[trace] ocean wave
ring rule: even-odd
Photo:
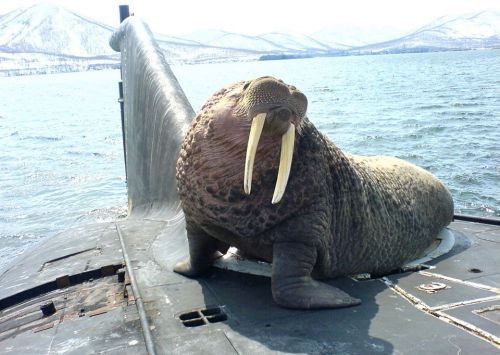
[[[128,208],[126,205],[121,207],[114,207],[100,208],[89,211],[82,215],[77,218],[78,221],[107,222],[110,222],[126,218],[127,216]]]
[[[19,139],[24,140],[29,140],[48,141],[60,141],[64,139],[64,137],[62,136],[24,136]]]
[[[27,239],[31,240],[35,237],[34,234],[28,233],[24,234],[0,234],[0,240],[2,241],[2,245],[4,242],[5,244],[8,239],[22,240]]]
[[[445,111],[440,111],[436,112],[436,114],[450,120],[457,120],[461,121],[466,120],[472,120],[476,121],[491,118],[496,118],[493,114],[489,112],[481,110],[475,111],[463,111],[447,110]]]
[[[423,127],[417,130],[417,133],[420,134],[437,133],[442,132],[448,129],[448,127],[442,126],[430,126],[426,127]]]
[[[109,144],[115,145],[123,143],[122,142],[122,138],[120,137],[114,137],[108,136],[104,138],[104,141]]]
[[[417,106],[416,109],[421,110],[430,110],[441,109],[446,108],[446,106],[441,104],[427,104],[429,105],[425,105]]]
[[[496,206],[479,202],[474,202],[463,200],[459,198],[454,198],[454,205],[455,213],[459,214],[472,215],[486,217],[500,217],[500,209]]]
[[[100,157],[98,158],[106,157],[108,154],[97,152],[76,151],[71,150],[69,151],[65,151],[65,154],[71,156],[91,157]]]
[[[453,181],[463,184],[467,186],[475,185],[477,186],[482,184],[481,180],[477,179],[479,178],[468,173],[460,173],[452,176]]]
[[[381,135],[367,135],[363,137],[364,142],[365,141],[380,141],[385,139],[385,137]]]
[[[463,107],[467,108],[468,107],[472,107],[483,106],[483,103],[479,102],[470,102],[472,103],[466,102],[455,102],[457,103],[453,103],[449,106],[454,107],[458,107],[462,108]]]
[[[318,87],[313,87],[312,90],[314,92],[325,92],[329,93],[330,92],[334,92],[335,90],[328,86],[322,86]]]
[[[422,155],[414,153],[406,153],[408,154],[397,155],[398,158],[404,160],[413,161],[417,161],[422,160],[425,158]]]
[[[403,139],[420,140],[425,136],[421,133],[411,132],[413,133],[410,133],[403,135]]]

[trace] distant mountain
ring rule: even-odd
[[[264,38],[257,36],[246,35],[234,33],[226,32],[221,36],[211,40],[205,43],[211,46],[221,47],[228,48],[249,49],[258,51],[262,52],[285,51],[288,49],[284,46],[280,45],[279,43],[275,43]]]
[[[466,15],[452,18],[448,17],[442,17],[421,28],[413,33],[394,40],[359,47],[352,50],[351,53],[356,54],[387,53],[415,52],[430,51],[453,50],[461,50],[487,48],[500,48],[500,13],[492,11],[484,11],[473,15]]]
[[[327,52],[333,49],[340,49],[337,47],[332,47],[321,42],[314,38],[313,37],[301,34],[294,34],[278,33],[274,32],[261,35],[262,36],[259,37],[272,43],[279,43],[280,46],[284,47],[289,50],[304,52],[303,51],[311,52],[318,51],[319,53],[323,52]]]
[[[407,33],[403,33],[399,30],[388,26],[375,26],[363,27],[351,25],[335,25],[335,26],[317,31],[311,35],[311,37],[333,48],[343,49],[347,49],[385,41],[400,37]]]
[[[298,34],[274,33],[269,33],[258,35],[247,35],[218,30],[208,30],[200,31],[199,30],[181,36],[182,38],[190,40],[197,43],[217,47],[239,49],[249,50],[262,52],[275,53],[315,52],[322,53],[333,48],[309,36]]]
[[[192,63],[297,58],[320,56],[348,55],[474,49],[479,48],[500,48],[500,13],[484,11],[473,15],[456,17],[442,17],[405,36],[391,28],[362,28],[350,26],[337,26],[319,31],[310,35],[283,33],[267,33],[259,35],[247,35],[218,30],[195,31],[181,36],[155,35],[169,63]],[[28,8],[21,8],[0,16],[0,75],[13,75],[86,70],[119,67],[119,54],[110,49],[108,42],[114,28],[85,17],[55,5],[40,3]]]
[[[0,75],[16,75],[76,71],[114,67],[119,67],[119,53],[114,52],[109,45],[109,38],[115,29],[111,27],[79,15],[63,8],[49,3],[40,3],[27,8],[21,8],[0,16]],[[158,35],[157,40],[170,62],[187,62],[191,63],[236,60],[256,60],[262,55],[260,51],[235,48],[220,48],[177,37],[162,35]]]
[[[18,9],[0,17],[0,46],[14,52],[32,52],[75,56],[82,57],[111,56],[117,54],[109,47],[108,40],[114,29],[105,25],[86,18],[60,7],[46,3],[41,3],[25,9]]]
[[[120,56],[109,47],[108,40],[112,32],[113,28],[84,17],[63,8],[47,3],[41,3],[28,8],[21,8],[0,16],[0,75],[12,75],[46,73],[89,70],[113,67],[117,67]]]

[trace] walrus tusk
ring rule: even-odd
[[[265,121],[266,113],[260,113],[253,118],[249,135],[247,146],[246,158],[245,162],[244,181],[244,191],[248,196],[251,191],[252,176],[255,157],[259,141]]]
[[[293,154],[294,150],[295,134],[295,126],[291,123],[287,131],[282,137],[282,141],[280,157],[280,161],[278,175],[274,192],[272,200],[272,204],[278,203],[281,199],[285,191],[291,169]]]

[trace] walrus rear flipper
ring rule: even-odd
[[[273,247],[272,290],[274,300],[280,305],[289,308],[307,309],[328,308],[339,308],[359,305],[361,300],[354,298],[337,288],[315,280],[311,277],[311,273],[316,262],[317,253],[315,248],[309,245],[298,243],[275,243]]]

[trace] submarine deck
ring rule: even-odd
[[[380,278],[360,281],[350,277],[329,281],[363,301],[360,306],[345,309],[304,311],[280,308],[273,302],[269,278],[214,268],[206,277],[192,280],[171,272],[175,262],[187,256],[183,217],[167,221],[157,221],[150,219],[133,219],[72,229],[56,236],[0,273],[0,353],[119,353],[124,352],[170,354],[336,353],[357,354],[373,353],[388,354],[396,353],[409,354],[433,353],[437,354],[500,353],[500,269],[497,264],[500,253],[500,226],[459,221],[453,222],[450,227],[455,233],[455,244],[448,253],[426,263],[430,268],[418,271],[393,274]],[[56,312],[44,317],[39,306],[54,303]],[[127,264],[127,270],[120,269]]]

